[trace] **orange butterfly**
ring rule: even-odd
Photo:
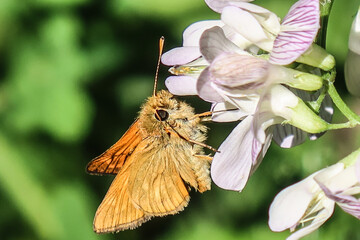
[[[201,124],[202,118],[211,115],[211,113],[195,114],[192,107],[185,103],[177,100],[168,91],[162,90],[156,93],[157,69],[155,80],[154,92],[153,96],[149,97],[142,107],[137,119],[123,136],[111,147],[101,155],[90,162],[87,167],[87,172],[94,174],[117,174],[97,211],[94,219],[93,228],[96,233],[104,233],[136,228],[146,221],[155,216],[163,216],[181,211],[187,206],[189,199],[188,185],[201,192],[210,190],[211,180],[209,174],[209,166],[212,158],[203,152],[203,146],[217,151],[203,143],[206,139],[207,128]],[[159,63],[164,39],[160,39],[160,50]]]

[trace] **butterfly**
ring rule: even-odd
[[[211,189],[211,179],[209,175],[209,168],[212,157],[204,154],[203,148],[207,147],[216,152],[216,150],[205,144],[207,127],[201,122],[212,113],[195,114],[193,108],[184,102],[176,100],[173,95],[167,91],[163,90],[156,92],[157,76],[164,39],[160,38],[160,51],[158,65],[155,77],[154,91],[152,96],[148,98],[141,108],[139,115],[135,121],[120,139],[104,153],[94,159],[88,164],[86,169],[88,173],[101,175],[106,174],[112,174],[116,175],[102,202],[96,212],[93,224],[93,228],[96,233],[106,233],[136,228],[153,217],[178,213],[186,207],[189,201],[189,185],[201,193]]]

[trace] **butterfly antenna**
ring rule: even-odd
[[[155,78],[153,94],[154,97],[156,94],[157,85],[158,79],[159,65],[160,67],[161,58],[163,50],[164,42],[165,38],[162,36],[159,41],[159,55],[156,69]]]

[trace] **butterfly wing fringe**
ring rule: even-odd
[[[139,122],[140,121],[136,120],[119,140],[112,146],[106,151],[102,154],[94,159],[87,165],[86,170],[88,173],[97,175],[112,174],[117,174],[120,170],[129,156],[133,153],[142,139],[140,133],[139,126]]]

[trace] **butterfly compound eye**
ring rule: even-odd
[[[167,120],[169,115],[167,111],[163,110],[159,109],[161,110],[156,110],[155,117],[156,119],[160,121],[164,121]]]

